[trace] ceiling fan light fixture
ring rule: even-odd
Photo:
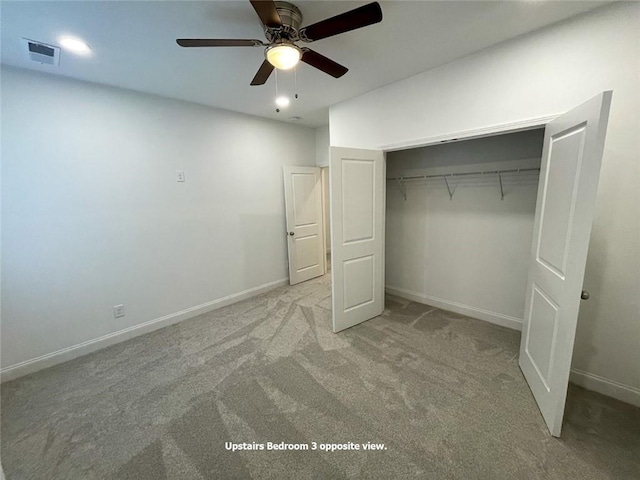
[[[298,64],[302,56],[302,51],[297,46],[287,43],[283,43],[271,46],[266,49],[265,54],[267,61],[276,68],[282,70],[289,70]]]

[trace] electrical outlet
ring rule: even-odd
[[[125,305],[121,304],[113,307],[113,310],[114,318],[119,318],[125,316],[124,307],[124,306]]]
[[[177,177],[177,182],[185,182],[185,174],[183,170],[178,170],[176,171]]]

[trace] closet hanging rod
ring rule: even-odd
[[[505,173],[518,173],[540,171],[540,168],[524,168],[522,169],[512,169],[500,170],[484,171],[474,172],[454,173],[440,174],[422,175],[398,177],[388,177],[386,181],[395,180],[402,182],[402,181],[446,177],[455,177],[475,175],[499,175]]]

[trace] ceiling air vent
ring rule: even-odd
[[[60,48],[58,47],[35,41],[24,38],[23,37],[22,42],[26,50],[29,59],[37,63],[57,66],[59,64]]]

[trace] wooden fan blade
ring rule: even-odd
[[[261,66],[251,82],[251,86],[261,85],[265,84],[267,80],[271,74],[274,69],[274,66],[270,64],[267,60],[264,60]]]
[[[310,42],[329,37],[374,24],[382,21],[382,11],[378,2],[374,2],[330,18],[300,29],[299,36],[303,41]]]
[[[254,39],[176,39],[177,44],[183,47],[241,47],[266,46],[262,41]]]
[[[347,68],[328,58],[308,48],[303,48],[303,54],[301,60],[306,63],[336,78],[343,76],[348,70]]]
[[[255,10],[261,21],[266,27],[275,28],[282,26],[282,21],[277,11],[275,3],[271,0],[249,0]]]

